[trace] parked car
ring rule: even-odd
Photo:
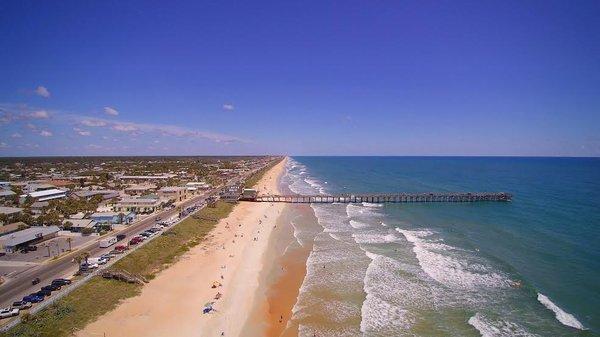
[[[59,278],[60,279],[54,279],[52,282],[52,284],[56,284],[62,286],[67,285],[72,283],[71,280]]]
[[[0,318],[7,318],[11,317],[16,316],[19,314],[19,309],[15,308],[9,308],[11,307],[7,308],[0,309]]]
[[[50,284],[52,285],[48,285],[41,288],[41,290],[47,291],[51,291],[49,292],[60,290],[61,286],[56,284]]]
[[[27,302],[34,303],[38,303],[43,301],[44,300],[44,296],[40,296],[36,294],[38,293],[33,293],[24,297],[23,297],[22,301]]]
[[[122,252],[128,249],[128,247],[124,245],[119,245],[115,247],[115,250]]]
[[[23,301],[15,301],[17,302],[13,302],[12,307],[17,309],[22,310],[28,309],[32,307],[32,303],[31,302]]]
[[[52,292],[48,290],[44,290],[42,289],[36,293],[39,296],[47,297],[52,295],[51,294]]]

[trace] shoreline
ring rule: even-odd
[[[116,309],[102,316],[75,334],[79,336],[105,335],[110,336],[172,336],[175,329],[178,336],[192,336],[219,335],[223,333],[228,336],[240,335],[255,301],[261,272],[264,267],[264,255],[269,249],[269,242],[284,205],[264,203],[238,203],[228,217],[221,220],[203,242],[193,248],[178,261],[144,286],[140,295],[123,301]],[[255,186],[262,193],[277,193],[279,189],[279,181],[285,170],[286,158],[267,171]],[[214,311],[207,314],[201,313],[207,302],[213,302]],[[212,282],[219,282],[221,286],[211,289]],[[217,294],[222,296],[218,299],[214,299]]]

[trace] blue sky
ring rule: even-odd
[[[493,155],[600,156],[600,1],[543,1],[307,1],[242,2],[216,1],[2,1],[0,9],[0,156],[51,155],[255,154],[330,155]]]

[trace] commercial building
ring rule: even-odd
[[[16,252],[21,248],[30,245],[36,244],[56,236],[60,229],[56,226],[49,226],[45,227],[41,226],[35,226],[0,237],[0,245],[1,249],[8,253]]]
[[[130,195],[140,195],[147,194],[156,190],[157,186],[153,184],[138,184],[125,188],[125,192]]]
[[[162,203],[159,198],[147,196],[148,197],[125,198],[116,204],[114,208],[115,212],[132,212],[145,214],[146,213],[151,213],[161,208]]]
[[[67,222],[71,224],[70,229],[71,231],[76,232],[81,232],[83,229],[88,228],[93,228],[96,226],[96,222],[94,220],[90,219],[66,219],[62,221],[63,225],[67,225]]]
[[[97,195],[101,195],[103,200],[108,200],[117,197],[119,197],[119,192],[115,190],[80,190],[73,193],[73,195],[83,199],[89,199]]]
[[[20,196],[22,202],[28,197],[32,197],[35,201],[41,201],[39,202],[47,201],[55,199],[65,198],[67,195],[67,191],[54,188],[50,189],[33,192],[28,193]]]
[[[188,191],[186,187],[178,187],[172,186],[170,187],[165,187],[161,188],[158,192],[159,197],[165,199],[171,200],[175,202],[180,202],[188,198]]]
[[[129,224],[135,220],[135,212],[127,212],[123,213],[115,212],[98,212],[91,215],[90,218],[100,224],[112,224],[110,225],[119,224]]]
[[[240,200],[253,201],[255,200],[258,194],[257,190],[255,189],[248,189],[246,188],[245,190],[244,188],[240,197]]]
[[[136,175],[126,175],[118,176],[117,178],[125,181],[140,182],[163,181],[173,178],[177,176],[176,174],[164,174],[162,175],[154,175],[150,176]]]

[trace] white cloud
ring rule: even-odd
[[[118,116],[119,114],[119,113],[116,109],[107,106],[103,108],[104,112],[108,115],[114,116]]]
[[[9,146],[8,144],[4,142],[0,142],[0,148],[8,148]]]
[[[95,144],[89,144],[88,143],[87,148],[92,149],[101,149],[102,147],[102,146]]]
[[[223,107],[223,110],[229,111],[233,111],[235,108],[233,104],[225,103],[227,104],[223,104],[222,109]]]
[[[106,126],[108,123],[105,121],[98,119],[93,119],[89,118],[91,119],[84,119],[80,121],[81,124],[85,126],[94,127],[99,127]]]
[[[43,86],[39,86],[35,89],[35,93],[40,96],[45,98],[49,98],[51,95],[51,94],[47,88]]]
[[[35,110],[37,111],[30,112],[27,116],[32,119],[48,119],[49,117],[49,113],[45,110]]]
[[[78,128],[75,128],[73,129],[78,135],[83,136],[90,136],[92,132]]]
[[[16,132],[12,134],[11,137],[12,138],[22,138],[22,135],[20,133]]]
[[[46,137],[51,137],[53,135],[52,132],[46,130],[42,130],[40,133],[41,136]]]
[[[112,127],[113,130],[124,132],[129,132],[138,131],[139,129],[137,126],[132,123],[115,123]]]

